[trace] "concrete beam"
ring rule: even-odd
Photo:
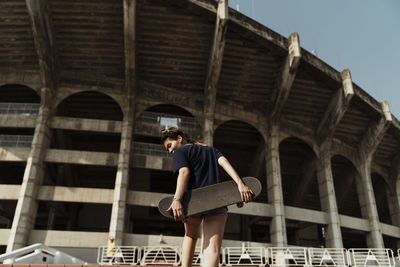
[[[129,92],[135,88],[136,88],[136,51],[137,53],[136,44],[136,0],[123,0],[124,24],[124,40],[125,62],[125,87]]]
[[[57,72],[56,69],[56,54],[54,33],[49,6],[47,0],[26,0],[26,5],[31,22],[36,49],[39,59],[40,74],[41,78],[42,86],[54,90]]]
[[[23,115],[5,114],[1,114],[0,117],[0,123],[1,127],[20,128],[35,128],[36,121],[37,117],[36,115]]]
[[[346,69],[341,72],[342,84],[342,88],[336,91],[331,100],[318,126],[316,133],[319,138],[321,143],[328,138],[333,136],[337,127],[348,108],[350,104],[352,98],[354,94],[350,71]]]
[[[81,151],[68,150],[52,149],[48,149],[45,158],[45,162],[62,163],[88,165],[113,166],[117,166],[118,162],[118,154],[114,153],[101,152]]]
[[[272,93],[271,100],[271,105],[268,112],[270,117],[277,121],[280,119],[281,114],[283,107],[287,100],[293,83],[295,78],[298,67],[300,63],[301,55],[300,45],[298,33],[292,33],[288,39],[288,54],[285,59],[282,65],[280,73],[278,76],[275,87]]]
[[[204,143],[213,146],[214,119],[215,113],[215,108],[217,92],[217,85],[219,80],[223,57],[227,27],[229,18],[229,11],[228,0],[219,0],[218,3],[217,13],[215,26],[213,42],[210,53],[204,92],[204,114],[203,131]]]
[[[382,140],[392,121],[392,117],[390,111],[389,106],[387,101],[382,101],[381,106],[383,112],[383,116],[378,120],[372,122],[369,126],[364,136],[363,136],[359,145],[360,159],[362,161],[371,159],[372,156],[376,150],[378,146]]]
[[[82,118],[62,117],[53,117],[50,121],[50,127],[54,129],[72,130],[81,131],[107,132],[108,133],[120,133],[122,128],[122,122],[120,121],[105,120],[89,119]]]

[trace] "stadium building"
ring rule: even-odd
[[[391,113],[387,102],[380,103],[352,81],[349,69],[337,71],[303,48],[296,32],[286,38],[227,6],[228,0],[8,0],[0,2],[0,185],[0,254],[35,243],[42,243],[84,258],[96,258],[97,248],[106,245],[109,236],[115,237],[117,245],[144,246],[164,244],[180,245],[184,227],[161,216],[157,209],[158,199],[175,192],[175,179],[172,175],[172,159],[160,145],[160,128],[176,125],[186,130],[194,137],[218,148],[231,162],[241,176],[255,176],[263,183],[261,196],[243,208],[230,207],[223,246],[266,246],[283,247],[287,246],[345,248],[390,248],[396,251],[400,246],[400,123]]]

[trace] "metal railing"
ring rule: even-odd
[[[247,247],[243,245],[242,247],[225,247],[223,250],[223,257],[225,266],[240,265],[252,265],[265,266],[267,262],[266,261],[266,252],[265,248],[261,247]]]
[[[132,141],[132,148],[134,153],[138,154],[151,155],[165,157],[171,157],[171,156],[161,144],[154,144],[150,143],[138,142],[134,141],[133,143]]]
[[[17,114],[30,115],[34,115],[38,114],[39,109],[40,105],[39,103],[6,103],[2,102],[1,104],[0,102],[0,114]]]
[[[118,246],[110,248],[106,246],[104,246],[99,248],[97,260],[99,264],[122,264],[133,265],[137,264],[140,260],[140,251],[138,247],[134,246]]]
[[[180,264],[181,256],[181,252],[179,247],[173,246],[146,246],[142,248],[142,258],[140,262],[141,265],[164,265],[166,264],[176,266]]]
[[[138,119],[139,120],[143,122],[161,126],[175,126],[188,130],[194,130],[199,128],[199,126],[195,119],[192,117],[183,116],[177,115],[172,115],[163,113],[159,113],[144,111]]]
[[[354,248],[348,250],[349,256],[349,260],[350,260],[349,264],[355,267],[366,266],[383,266],[387,267],[394,266],[395,264],[393,253],[392,249],[381,249],[377,248],[377,249],[373,248],[369,249],[370,248],[358,249]]]
[[[379,249],[357,248],[347,250],[339,248],[316,248],[294,247],[250,247],[242,245],[242,247],[225,247],[221,249],[220,265],[231,266],[236,265],[249,266],[251,265],[256,266],[285,267],[298,266],[309,267],[313,266],[318,267],[344,267],[348,266],[357,267],[394,267],[397,260],[400,265],[400,248],[397,252],[397,258],[393,257],[393,251],[390,249]],[[100,247],[98,254],[98,264],[131,264],[150,265],[179,265],[181,261],[181,251],[179,247],[162,245],[164,246],[147,246],[143,247],[117,246],[112,257],[107,256],[108,251],[106,247]],[[200,266],[202,257],[200,247],[196,247],[192,264]]]
[[[0,146],[5,147],[30,147],[32,142],[33,136],[34,135],[1,135],[0,133]]]
[[[295,247],[272,247],[267,250],[270,261],[269,264],[271,266],[304,266],[309,265],[307,259],[307,248]]]
[[[316,266],[348,266],[348,262],[346,250],[345,249],[337,248],[309,248],[308,251],[308,261],[309,265]]]

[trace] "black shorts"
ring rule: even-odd
[[[227,216],[228,210],[228,208],[226,207],[222,207],[220,208],[219,208],[212,210],[201,213],[191,216],[189,217],[196,218],[203,218],[208,216],[212,216],[219,215]]]

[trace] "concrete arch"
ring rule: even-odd
[[[59,115],[59,110],[60,106],[67,103],[66,101],[67,101],[71,98],[79,95],[83,95],[87,93],[90,93],[98,95],[104,97],[104,99],[109,101],[109,104],[114,105],[115,103],[115,112],[120,112],[121,114],[115,117],[121,117],[117,120],[122,120],[124,115],[124,110],[118,102],[111,95],[101,92],[93,90],[83,90],[81,91],[72,93],[62,99],[62,101],[58,101],[55,106],[55,111],[56,115]],[[102,118],[98,118],[96,119],[100,119]]]
[[[34,90],[39,95],[40,95],[41,87],[40,75],[36,73],[31,73],[13,72],[9,72],[4,74],[3,73],[3,77],[0,82],[0,87],[6,85],[12,84],[16,84],[28,87]]]
[[[58,105],[73,95],[84,92],[96,92],[107,96],[114,100],[120,107],[123,112],[126,109],[123,107],[127,106],[128,102],[127,104],[128,99],[126,96],[118,94],[113,94],[105,90],[97,89],[84,88],[82,89],[78,89],[62,90],[62,94],[58,93],[54,101],[54,106],[57,108]]]
[[[34,89],[30,87],[23,84],[18,83],[14,83],[12,84],[6,84],[0,85],[0,95],[1,99],[0,102],[1,102],[5,101],[3,99],[4,95],[2,94],[4,89],[11,88],[12,88],[13,92],[13,93],[17,90],[23,92],[23,95],[17,97],[14,95],[11,102],[20,103],[40,103],[40,93],[39,93]]]
[[[290,133],[284,132],[280,135],[279,144],[279,145],[286,140],[291,139],[297,139],[301,141],[307,145],[313,152],[316,157],[319,158],[320,152],[319,146],[318,146],[312,138],[312,137],[307,138],[306,136],[302,135],[300,136],[294,133]]]
[[[264,126],[260,124],[256,124],[256,122],[250,121],[245,121],[240,119],[234,118],[227,120],[219,120],[215,122],[218,122],[214,124],[214,132],[222,125],[226,123],[231,121],[235,121],[242,122],[252,127],[257,130],[259,134],[263,137],[264,142],[266,143],[267,139],[267,134],[266,127],[261,127]]]

